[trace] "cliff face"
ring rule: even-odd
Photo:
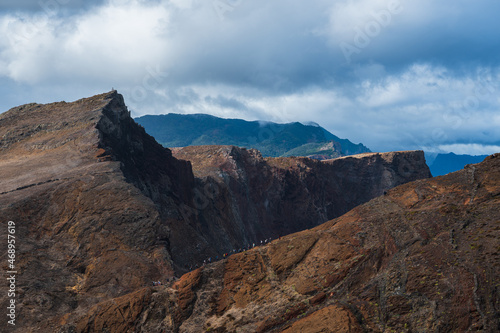
[[[114,92],[74,102],[43,105],[30,104],[9,111],[0,116],[0,212],[3,217],[2,225],[9,220],[16,222],[17,250],[16,258],[19,320],[17,327],[19,331],[26,331],[25,327],[46,319],[49,313],[55,316],[72,311],[84,305],[132,291],[161,276],[172,275],[174,270],[169,251],[168,215],[186,196],[194,181],[189,163],[176,160],[132,121],[120,95]],[[6,255],[2,252],[2,261],[6,262]],[[2,239],[7,229],[2,227]],[[2,294],[2,306],[7,298]]]
[[[319,161],[306,158],[263,158],[258,151],[239,148],[231,146],[197,146],[173,149],[174,157],[191,161],[198,184],[194,202],[184,207],[184,218],[195,220],[199,228],[199,233],[208,239],[216,239],[218,253],[223,253],[271,238],[314,227],[328,220],[339,216],[358,205],[384,193],[388,189],[410,181],[430,177],[430,173],[425,163],[423,152],[370,153],[325,161]],[[180,251],[173,251],[174,258],[179,255],[183,261],[187,260]],[[190,246],[180,241],[176,247],[186,249]],[[208,253],[202,242],[199,246],[203,253]],[[220,228],[214,228],[213,223],[219,223]],[[195,249],[187,251],[192,254]]]
[[[391,189],[388,193],[352,210],[346,214],[313,229],[293,234],[201,268],[187,274],[171,286],[151,287],[95,306],[88,313],[73,317],[64,329],[74,328],[79,332],[100,332],[105,327],[110,332],[328,332],[464,332],[468,331],[499,332],[500,238],[500,153],[488,158],[482,163],[443,177],[413,182]]]
[[[108,304],[91,310],[104,319],[106,327],[117,332],[130,323],[115,317],[113,325],[102,312],[105,308],[116,314],[117,306],[125,317],[134,313],[142,315],[150,301],[159,302],[158,313],[152,310],[151,315],[158,319],[165,312],[164,305],[173,301],[172,310],[181,304],[170,320],[174,326],[189,317],[195,296],[190,288],[209,281],[211,271],[195,271],[178,286],[186,292],[179,304],[172,295],[160,296],[147,289],[138,290],[154,280],[162,280],[199,263],[209,256],[215,256],[260,240],[312,227],[334,217],[400,183],[430,176],[421,152],[373,154],[321,162],[302,158],[263,159],[257,151],[228,147],[212,147],[192,148],[176,152],[177,159],[170,150],[162,147],[131,119],[120,94],[113,92],[70,103],[30,104],[13,109],[0,116],[0,214],[3,218],[0,236],[5,240],[8,220],[16,222],[17,241],[16,266],[17,271],[18,333],[37,327],[50,333],[68,324],[70,332],[77,319],[95,303]],[[79,321],[78,331],[103,331]],[[7,301],[5,293],[0,296],[2,307]],[[139,297],[130,303],[130,293]],[[231,306],[220,303],[221,310]],[[6,263],[6,251],[0,259]]]

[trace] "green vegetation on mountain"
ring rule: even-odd
[[[239,119],[225,119],[203,114],[186,115],[174,114],[150,115],[136,118],[136,122],[143,126],[149,134],[153,136],[165,147],[181,147],[199,145],[232,145],[241,147],[258,149],[265,156],[309,156],[323,158],[330,158],[367,152],[371,151],[362,144],[355,144],[346,139],[341,139],[326,130],[318,125],[305,125],[297,122],[285,124],[257,121],[247,121]]]
[[[308,143],[298,147],[290,150],[283,155],[284,157],[295,156],[308,156],[319,159],[334,158],[344,156],[341,154],[342,150],[340,143],[333,141],[325,142],[327,143],[322,142],[318,143]]]

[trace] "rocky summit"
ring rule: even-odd
[[[492,329],[497,322],[496,261],[498,216],[498,160],[491,156],[486,162],[445,178],[422,181],[431,176],[422,152],[370,153],[323,161],[300,158],[263,158],[258,151],[230,146],[187,147],[173,150],[165,149],[132,120],[121,95],[115,91],[70,103],[28,104],[0,114],[0,190],[1,238],[6,239],[8,220],[16,223],[16,288],[17,314],[15,332],[188,332],[321,331],[406,329],[414,331],[440,329]],[[0,294],[2,307],[7,308],[7,293]],[[1,254],[2,263],[7,263],[7,252]],[[6,316],[2,316],[0,324],[5,326]],[[152,281],[163,282],[154,287]],[[363,206],[350,210],[377,197]]]
[[[480,164],[446,176],[402,185],[338,218],[310,230],[299,232],[234,255],[222,261],[204,266],[182,276],[180,280],[166,286],[143,288],[132,293],[97,304],[86,313],[75,313],[60,319],[63,332],[298,332],[499,332],[500,240],[500,154],[495,154]]]

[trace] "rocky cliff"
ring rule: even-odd
[[[212,254],[223,253],[271,238],[314,227],[328,220],[339,216],[360,204],[382,194],[392,187],[414,180],[431,177],[422,152],[369,153],[331,160],[321,161],[304,158],[263,158],[258,151],[239,148],[232,146],[192,146],[173,150],[173,155],[177,158],[190,161],[198,183],[194,201],[183,207],[183,213],[186,220],[194,220],[199,233],[206,239],[216,239],[215,244],[220,244]],[[182,254],[185,250],[189,253],[195,252],[182,241],[183,237],[175,237],[180,241],[172,252],[173,256],[181,261],[189,260]],[[211,253],[202,239],[198,244],[202,254]],[[214,228],[214,224],[218,224],[219,228]]]
[[[400,186],[336,219],[310,230],[299,232],[206,266],[184,275],[180,280],[168,286],[144,288],[130,294],[98,304],[87,313],[70,315],[62,331],[95,332],[299,332],[498,332],[500,328],[500,258],[500,153],[488,158],[482,163],[443,177],[418,181]]]
[[[118,331],[130,324],[125,318],[133,312],[142,313],[158,296],[149,289],[140,289],[155,280],[164,280],[196,266],[205,259],[270,238],[313,227],[381,194],[389,188],[415,179],[429,177],[422,152],[370,154],[321,162],[302,158],[263,159],[257,151],[230,147],[196,147],[172,152],[159,144],[132,120],[121,96],[115,91],[70,103],[30,104],[18,107],[0,115],[0,193],[1,237],[6,240],[7,220],[16,222],[17,251],[16,256],[18,317],[17,332],[26,332],[36,328],[49,333],[65,326],[70,331]],[[190,272],[194,280],[183,278],[179,286],[188,292],[179,304],[173,295],[163,294],[159,313],[151,312],[151,316],[161,317],[166,303],[173,302],[172,310],[182,303],[171,319],[173,327],[189,318],[195,294],[190,292],[192,286],[208,282],[221,285],[223,280],[209,280],[208,270]],[[100,304],[90,312],[102,317],[101,311],[122,312],[113,324],[106,321],[101,328],[79,318],[95,304]],[[2,306],[6,306],[6,292],[0,296]],[[133,309],[128,308],[131,295],[135,295]],[[221,303],[219,311],[231,307]],[[2,252],[1,260],[6,263],[6,252]]]
[[[155,278],[175,273],[169,250],[169,232],[167,222],[181,202],[191,200],[189,196],[194,180],[189,163],[175,159],[132,121],[120,95],[113,92],[70,103],[57,103],[45,105],[30,104],[13,109],[0,116],[0,211],[2,218],[2,239],[6,238],[4,225],[9,219],[16,223],[17,250],[16,259],[19,321],[16,327],[21,332],[27,332],[25,326],[44,320],[49,316],[64,314],[91,303],[135,290]],[[2,262],[6,262],[5,252],[2,252]],[[7,298],[2,293],[2,307]]]

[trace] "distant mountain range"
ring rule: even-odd
[[[306,125],[298,122],[282,124],[258,121],[247,121],[239,119],[225,119],[205,114],[198,114],[184,115],[171,113],[164,115],[149,115],[136,118],[135,121],[144,127],[146,131],[165,147],[180,147],[200,145],[232,145],[241,147],[258,149],[264,157],[297,156],[306,156],[318,159],[325,159],[368,152],[371,151],[362,144],[355,144],[346,139],[341,139],[314,123]]]
[[[443,175],[463,169],[467,164],[474,164],[482,162],[488,155],[481,155],[477,156],[467,155],[457,155],[453,153],[447,154],[437,154],[434,160],[430,163],[428,162],[430,170],[433,176],[439,176]]]

